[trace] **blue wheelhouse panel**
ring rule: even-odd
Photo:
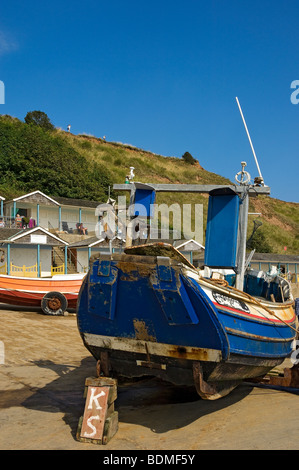
[[[232,191],[227,192],[224,196],[222,191],[216,190],[210,193],[208,211],[205,252],[205,265],[210,267],[219,268],[236,268],[237,243],[238,233],[239,210],[240,200],[239,196]]]

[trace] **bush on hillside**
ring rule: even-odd
[[[41,127],[43,129],[47,131],[51,131],[55,129],[54,125],[51,122],[47,114],[41,111],[29,111],[26,116],[24,120],[26,124],[30,124]]]
[[[254,232],[254,233],[247,242],[247,249],[254,250],[254,248],[257,253],[271,253],[272,251],[271,247],[266,239],[265,235],[264,234],[261,230],[258,230]]]
[[[189,152],[185,152],[182,157],[182,158],[185,162],[189,164],[194,165],[197,161]]]

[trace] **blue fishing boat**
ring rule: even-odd
[[[117,190],[131,190],[131,220],[140,216],[140,204],[146,213],[141,215],[146,219],[152,218],[152,205],[157,191],[176,191],[209,192],[209,198],[204,265],[205,269],[196,268],[170,244],[145,242],[134,244],[131,239],[124,252],[91,258],[89,271],[82,284],[77,306],[78,327],[85,346],[97,360],[102,374],[112,376],[139,377],[145,375],[155,376],[179,385],[194,385],[201,398],[213,400],[226,395],[245,379],[264,376],[268,371],[280,364],[291,354],[297,328],[293,297],[288,282],[279,277],[251,270],[246,262],[246,241],[248,206],[248,198],[260,194],[269,194],[270,189],[259,182],[250,185],[244,178],[245,170],[242,162],[241,182],[238,186],[152,185],[133,183],[129,185],[114,185]],[[227,277],[227,269],[235,274]],[[138,201],[138,214],[134,204]]]

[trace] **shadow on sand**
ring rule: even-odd
[[[115,403],[115,407],[119,413],[119,422],[129,423],[144,426],[157,433],[163,433],[173,429],[182,428],[208,414],[227,407],[243,399],[252,390],[252,386],[244,383],[227,396],[215,401],[202,400],[197,394],[194,388],[179,387],[155,378],[147,377],[138,380],[118,381],[118,397]],[[72,435],[75,439],[79,418],[83,415],[85,400],[83,396],[86,377],[95,376],[96,363],[93,357],[85,357],[79,367],[70,366],[66,364],[56,364],[50,361],[38,361],[33,364],[38,367],[54,371],[59,377],[43,387],[32,390],[30,395],[18,404],[29,409],[53,413],[59,412],[64,414],[63,418],[66,424],[70,426]]]

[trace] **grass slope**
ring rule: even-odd
[[[81,135],[77,136],[57,129],[53,132],[46,132],[41,129],[30,126],[10,116],[0,116],[0,161],[2,171],[0,175],[0,195],[10,198],[38,189],[51,196],[61,196],[96,200],[100,202],[106,202],[109,187],[116,183],[124,183],[131,166],[135,167],[136,181],[155,183],[233,184],[228,179],[208,171],[201,167],[199,163],[191,165],[178,158],[161,156],[132,146],[119,143],[107,142],[93,136]],[[262,226],[258,230],[271,251],[277,253],[285,253],[283,246],[287,246],[287,254],[299,254],[299,204],[283,202],[265,195],[250,199],[250,212],[261,213]],[[157,203],[168,203],[191,204],[202,203],[204,207],[204,228],[207,214],[208,195],[187,193],[157,193]],[[252,233],[254,216],[249,216],[248,236]]]
[[[180,159],[173,157],[167,157],[156,154],[124,144],[107,142],[95,137],[83,135],[76,136],[62,132],[63,137],[79,152],[89,161],[101,162],[113,177],[113,183],[123,183],[131,165],[135,168],[136,180],[141,182],[156,183],[233,184],[229,179],[208,171],[201,167],[199,163],[195,165],[191,165]],[[253,213],[262,213],[258,218],[263,224],[258,230],[263,236],[271,252],[280,253],[299,254],[299,204],[281,201],[267,196],[260,196],[256,198],[251,198],[249,210]],[[208,200],[208,195],[203,195],[176,193],[157,193],[157,203],[163,203],[171,204],[175,202],[183,203],[202,203],[204,207],[204,223],[206,220]],[[256,216],[249,216],[248,227],[248,237],[252,232]],[[283,250],[286,245],[287,251]]]

